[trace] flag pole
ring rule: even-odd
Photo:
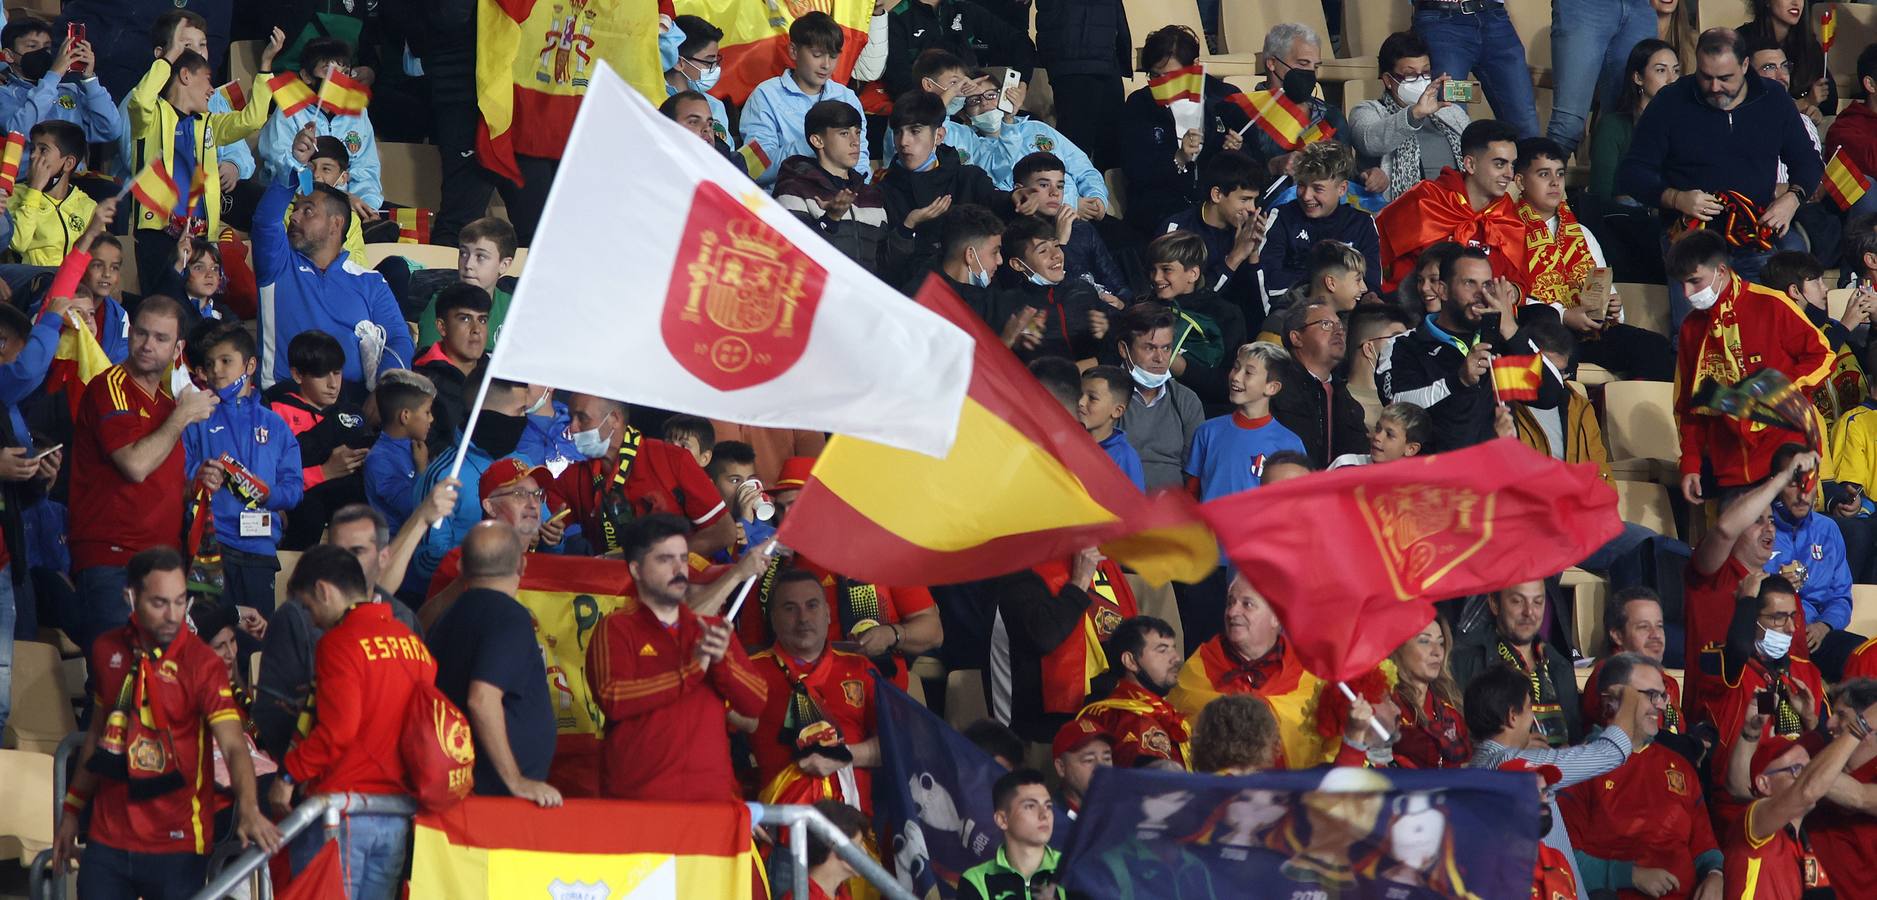
[[[1385,743],[1389,742],[1393,737],[1383,725],[1372,715],[1369,720],[1369,724],[1376,735]],[[1346,682],[1339,681],[1337,685],[1344,696],[1353,704],[1359,699]]]
[[[761,572],[746,579],[725,616],[725,621],[733,624],[740,609],[744,604],[756,581],[761,577]],[[778,545],[772,538],[762,552],[763,557],[773,557]]]
[[[484,375],[469,413],[449,475],[449,479],[458,479],[465,462],[468,446],[486,399],[490,384],[495,377],[496,363],[503,351],[505,345],[499,343],[494,350],[490,352],[490,357],[484,369]],[[440,519],[430,526],[434,529],[442,527],[444,520]],[[514,312],[514,305],[511,301],[510,312]]]

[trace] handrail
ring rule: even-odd
[[[280,850],[284,850],[292,840],[323,816],[327,829],[337,829],[340,814],[357,814],[413,816],[417,811],[415,802],[407,796],[347,793],[318,795],[303,802],[277,825],[281,838]],[[255,871],[265,864],[271,854],[259,846],[253,846],[242,852],[215,878],[193,896],[191,900],[220,900],[232,892]]]
[[[806,831],[811,830],[863,878],[889,900],[918,900],[909,892],[870,855],[810,805],[772,805],[751,802],[747,804],[754,824],[790,827],[790,849],[793,860],[793,898],[804,900],[809,896]]]
[[[58,824],[64,813],[63,799],[68,790],[67,773],[71,759],[81,750],[87,731],[74,731],[63,738],[55,750],[54,764],[53,818],[55,829],[55,842]],[[42,893],[49,881],[52,888],[52,896],[61,898],[65,896],[64,873],[51,873],[50,868],[53,850],[47,849],[36,855],[29,870],[29,897],[33,900],[42,900]]]

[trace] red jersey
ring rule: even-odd
[[[1822,803],[1806,818],[1806,834],[1821,867],[1840,897],[1877,897],[1877,820],[1864,813],[1846,809],[1827,801]],[[1860,784],[1877,783],[1877,758],[1873,758],[1850,772],[1850,777]]]
[[[1471,757],[1472,749],[1464,718],[1457,706],[1444,700],[1431,690],[1423,691],[1421,715],[1416,716],[1410,700],[1398,688],[1391,696],[1400,711],[1397,730],[1398,738],[1393,749],[1394,762],[1400,768],[1464,768]]]
[[[1560,851],[1541,842],[1538,846],[1538,852],[1532,894],[1533,900],[1572,900],[1578,896],[1576,885],[1569,862]]]
[[[1132,680],[1120,680],[1108,697],[1084,708],[1077,717],[1096,721],[1103,732],[1111,736],[1113,745],[1113,764],[1120,768],[1134,768],[1142,758],[1171,760],[1190,770],[1189,746],[1191,735],[1186,717],[1172,707],[1165,699]]]
[[[1789,657],[1786,672],[1772,672],[1756,657],[1743,666],[1737,682],[1729,684],[1721,683],[1721,678],[1713,678],[1721,690],[1710,710],[1710,717],[1719,733],[1714,751],[1714,776],[1718,781],[1724,777],[1731,751],[1744,728],[1749,711],[1753,709],[1758,693],[1777,683],[1786,696],[1796,699],[1795,682],[1802,683],[1815,699],[1821,720],[1826,709],[1822,676],[1816,666],[1808,660],[1800,657]],[[1777,716],[1769,724],[1770,734],[1803,735],[1803,720],[1797,709],[1790,710],[1782,703]],[[1722,654],[1718,651],[1710,651],[1703,664],[1719,669]]]
[[[1582,720],[1587,728],[1606,724],[1599,686],[1600,670],[1607,658],[1596,661],[1580,694]],[[1661,722],[1661,729],[1673,733],[1681,733],[1684,729],[1680,684],[1665,671],[1663,677],[1668,698]]]
[[[90,839],[115,849],[139,853],[208,853],[214,842],[212,819],[215,795],[210,728],[221,721],[241,721],[233,697],[228,671],[217,654],[185,628],[155,663],[155,675],[147,679],[153,712],[168,740],[167,749],[184,783],[183,787],[152,799],[132,801],[127,780],[102,778],[92,803]],[[93,698],[97,716],[111,709],[126,679],[135,676],[138,633],[134,625],[126,625],[98,637],[93,643],[89,661],[96,693]]]
[[[186,477],[180,439],[160,465],[139,483],[127,479],[110,456],[162,427],[176,407],[165,383],[153,394],[147,393],[121,364],[101,372],[86,386],[74,425],[70,506],[72,513],[69,544],[75,570],[98,566],[124,566],[136,552],[156,545],[177,547],[181,543]]]
[[[677,623],[667,628],[645,603],[635,603],[605,615],[587,647],[586,680],[605,719],[601,789],[603,797],[670,802],[741,800],[732,768],[724,707],[751,718],[762,715],[767,687],[738,642],[732,640],[724,658],[701,671],[693,653],[702,635],[701,618],[680,604]]]
[[[1694,866],[1697,856],[1718,849],[1703,799],[1698,773],[1692,764],[1673,750],[1651,743],[1636,752],[1618,769],[1559,792],[1557,803],[1575,849],[1593,857],[1666,870],[1675,876],[1681,888],[1664,896],[1685,899],[1698,885]],[[1621,900],[1643,900],[1644,894],[1631,888],[1617,892]]]
[[[1750,828],[1755,814],[1765,802],[1763,798],[1753,802],[1739,821],[1732,825],[1723,844],[1725,897],[1749,900],[1801,900],[1805,884],[1803,848],[1791,827],[1783,824],[1771,838],[1756,842],[1751,836]]]
[[[393,616],[389,603],[363,603],[349,609],[338,624],[320,638],[315,652],[314,727],[287,752],[283,767],[310,792],[331,793],[403,794],[410,791],[398,745],[413,690],[418,681],[434,684],[437,666],[425,644]]]
[[[638,445],[622,489],[635,517],[660,512],[679,514],[697,527],[709,526],[725,514],[726,508],[713,482],[688,451],[660,440],[640,436],[633,430],[628,437],[637,437]],[[551,506],[570,508],[597,553],[617,548],[616,538],[607,538],[618,523],[610,523],[603,514],[605,494],[611,489],[619,468],[619,457],[611,459],[590,459],[571,464],[544,488],[558,503]],[[625,445],[621,455],[630,455]]]
[[[1843,671],[1843,680],[1847,681],[1856,678],[1877,678],[1877,636],[1861,644],[1848,658]]]
[[[1795,437],[1791,431],[1755,421],[1695,412],[1691,399],[1710,380],[1733,386],[1760,369],[1775,369],[1785,374],[1795,387],[1808,395],[1831,374],[1835,356],[1823,332],[1812,324],[1802,309],[1783,293],[1741,280],[1731,272],[1727,283],[1719,286],[1720,296],[1710,309],[1692,311],[1680,327],[1674,407],[1680,439],[1680,473],[1698,475],[1706,458],[1720,487],[1734,487],[1752,483],[1766,476],[1777,448]]]
[[[1709,715],[1708,708],[1719,691],[1719,684],[1709,685],[1711,678],[1701,671],[1702,651],[1710,645],[1724,644],[1733,613],[1739,583],[1750,573],[1746,566],[1730,554],[1722,566],[1711,575],[1703,575],[1691,563],[1684,568],[1685,671],[1689,689],[1689,702],[1683,711],[1695,722],[1706,721]]]
[[[829,648],[813,663],[804,665],[792,659],[784,662],[777,647],[755,655],[750,663],[766,685],[766,698],[757,727],[750,740],[757,763],[764,796],[783,796],[792,783],[809,779],[795,764],[794,744],[785,742],[781,733],[791,704],[794,679],[798,676],[823,718],[839,730],[843,744],[856,744],[876,735],[876,709],[871,661],[862,656]],[[855,766],[853,770],[859,808],[871,814],[870,770]],[[842,799],[831,777],[824,777],[812,799],[780,799],[764,802],[801,803],[827,798]]]
[[[857,620],[869,619],[881,625],[897,624],[909,616],[935,606],[930,590],[923,587],[891,587],[858,582],[838,576],[809,559],[797,554],[790,566],[813,573],[819,578],[830,610],[829,642],[852,640],[856,635],[843,622],[843,616]],[[774,640],[767,614],[771,578],[779,571],[780,562],[771,566],[750,597],[755,607],[745,614],[740,614],[736,624],[739,640],[750,650],[771,646]],[[903,691],[908,685],[908,661],[901,657],[891,680]],[[863,615],[865,603],[878,607],[869,615]]]

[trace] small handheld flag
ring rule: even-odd
[[[434,210],[403,207],[398,207],[393,214],[399,230],[398,243],[426,244],[430,242],[431,229],[434,216]]]
[[[1818,40],[1822,51],[1829,52],[1835,42],[1835,37],[1837,26],[1835,15],[1836,11],[1836,3],[1825,7],[1819,22]]]
[[[1538,398],[1543,376],[1543,357],[1537,354],[1500,356],[1494,359],[1492,365],[1492,376],[1495,393],[1500,401],[1532,401]]]
[[[310,87],[305,84],[296,72],[286,72],[275,76],[266,83],[280,112],[284,115],[291,116],[313,105],[318,99]]]
[[[1204,86],[1204,70],[1201,65],[1195,64],[1163,74],[1149,81],[1150,94],[1159,105],[1168,106],[1179,100],[1202,101]]]
[[[744,159],[745,167],[750,178],[755,179],[769,168],[771,158],[761,145],[756,140],[751,140],[737,151]]]
[[[215,94],[225,100],[232,111],[240,111],[246,108],[247,98],[241,83],[237,80],[228,83],[216,89]]]
[[[321,109],[335,115],[361,116],[369,105],[370,91],[364,84],[335,67],[327,76],[318,93],[318,102]]]
[[[0,149],[0,192],[10,193],[15,187],[25,144],[25,135],[17,132],[11,132],[6,137],[3,149]]]
[[[185,215],[193,216],[205,197],[206,173],[207,166],[197,165],[193,167],[187,199]]]
[[[161,158],[157,156],[131,183],[127,189],[144,207],[165,217],[175,208],[180,198],[179,188]]]
[[[1301,139],[1309,125],[1310,115],[1304,108],[1288,99],[1279,91],[1257,91],[1249,94],[1234,94],[1230,99],[1244,111],[1248,118],[1282,147],[1292,151],[1303,144]]]
[[[1822,187],[1825,194],[1833,199],[1840,209],[1848,211],[1865,196],[1871,185],[1870,178],[1859,170],[1844,154],[1840,146],[1833,154],[1827,164]]]

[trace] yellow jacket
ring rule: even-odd
[[[27,186],[22,182],[8,204],[15,224],[10,246],[20,257],[22,263],[35,266],[58,266],[90,222],[97,202],[74,186],[63,201],[55,201],[50,195]]]
[[[219,161],[218,147],[243,140],[263,127],[273,103],[267,73],[256,73],[246,108],[236,112],[196,114],[197,165],[205,167],[204,189],[207,212],[207,235],[214,236],[220,233],[221,191],[217,172]],[[182,116],[161,94],[171,75],[172,67],[168,60],[158,58],[131,92],[126,103],[134,157],[130,170],[139,174],[157,153],[173,174],[174,170],[174,142]],[[138,229],[164,229],[168,224],[171,210],[151,210],[140,205],[136,225]],[[189,184],[178,184],[178,191],[186,195]]]
[[[1594,462],[1604,483],[1612,482],[1608,454],[1595,410],[1580,384],[1568,383],[1569,399],[1563,422],[1565,446],[1561,458],[1566,463]],[[1556,456],[1550,446],[1547,434],[1523,403],[1511,404],[1515,427],[1520,441],[1538,452],[1550,456]]]
[[[1868,402],[1846,412],[1832,429],[1832,446],[1829,458],[1832,472],[1837,482],[1858,484],[1866,488],[1866,494],[1877,487],[1877,409]]]
[[[354,214],[349,217],[349,223],[342,247],[352,261],[363,267],[369,268],[366,261],[365,248],[365,243],[362,236],[362,227],[358,216]],[[290,223],[293,210],[293,206],[289,205],[285,220]]]

